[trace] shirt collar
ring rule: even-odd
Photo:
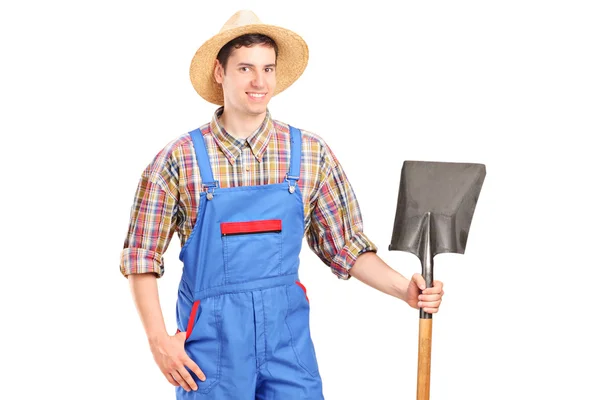
[[[210,124],[210,128],[216,140],[216,142],[231,164],[234,164],[247,142],[253,154],[259,163],[261,162],[274,129],[273,122],[269,111],[267,110],[265,118],[263,122],[254,133],[246,139],[237,138],[227,132],[220,122],[219,118],[223,111],[223,107],[219,107],[214,113]]]

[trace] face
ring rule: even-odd
[[[272,96],[275,89],[276,81],[275,65],[276,57],[274,49],[263,45],[255,45],[251,47],[242,47],[232,51],[225,68],[216,60],[215,79],[223,87],[225,109],[229,113],[233,112],[245,116],[260,116],[266,112],[268,103]]]

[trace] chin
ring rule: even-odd
[[[254,105],[253,107],[249,107],[248,110],[249,113],[255,115],[260,115],[266,112],[267,110],[267,105],[261,106]]]

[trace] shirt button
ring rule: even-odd
[[[250,171],[250,166],[246,166],[245,169],[246,171]]]

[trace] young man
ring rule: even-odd
[[[271,97],[287,88],[304,72],[309,54],[303,38],[285,29],[261,23],[252,12],[242,10],[229,19],[220,32],[201,46],[192,60],[191,79],[196,91],[206,100],[219,106],[211,122],[170,142],[145,170],[139,182],[121,262],[121,271],[127,278],[157,365],[170,383],[176,386],[177,399],[323,399],[321,381],[309,328],[309,305],[305,289],[298,279],[299,254],[304,235],[311,248],[340,279],[356,278],[378,290],[406,301],[409,306],[437,313],[443,293],[441,281],[426,289],[424,279],[417,273],[409,281],[378,258],[376,246],[364,235],[358,203],[343,169],[321,137],[272,119],[267,107]],[[156,278],[163,275],[162,257],[175,230],[182,243],[180,257],[184,265],[178,293],[177,310],[178,333],[168,335],[158,299]]]

